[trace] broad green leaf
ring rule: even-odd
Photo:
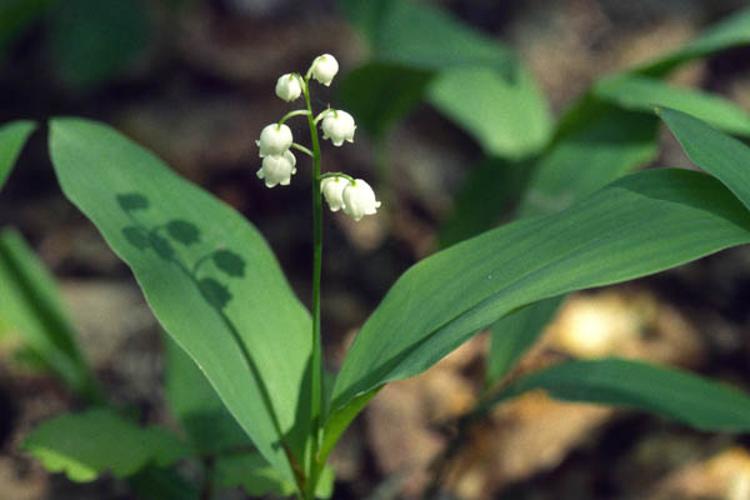
[[[490,352],[487,358],[486,385],[491,386],[499,381],[514,367],[521,357],[539,338],[545,327],[553,318],[564,298],[565,297],[554,297],[531,304],[511,313],[493,324],[490,330],[491,336]]]
[[[622,110],[590,97],[585,97],[568,112],[561,122],[557,138],[537,163],[519,209],[520,216],[545,215],[560,211],[619,177],[654,158],[657,152],[656,133],[658,122],[652,115]]]
[[[674,89],[636,75],[661,77],[682,63],[738,45],[750,43],[750,9],[745,9],[708,30],[701,36],[678,51],[619,76],[605,80],[578,100],[561,119],[553,145],[541,159],[520,211],[521,215],[537,215],[551,213],[562,209],[574,201],[655,157],[656,153],[656,121],[647,116],[622,110],[597,98],[598,92],[608,99],[615,99],[618,105],[631,109],[652,110],[652,100],[664,100],[663,105],[681,107],[688,111],[716,114],[712,119],[718,120],[733,133],[747,133],[747,115],[739,110],[730,110],[727,102],[688,90]]]
[[[677,111],[665,110],[663,117],[668,124],[674,122],[676,129],[681,131],[678,137],[689,156],[700,166],[712,163],[717,157],[723,163],[716,168],[704,167],[721,180],[747,205],[750,200],[750,179],[744,173],[743,165],[750,165],[750,157],[746,147],[738,141],[718,132],[696,119]],[[549,158],[543,158],[540,165],[550,170],[540,170],[533,182],[521,212],[526,215],[543,213],[547,209],[552,212],[557,207],[562,208],[581,196],[574,190],[597,178],[593,176],[568,180],[567,186],[557,181],[555,174],[560,175],[565,169],[566,163],[549,162]],[[533,324],[530,331],[523,328],[524,314],[534,314],[533,309],[527,308],[504,319],[492,327],[493,342],[503,354],[506,345],[513,347],[526,348],[521,339],[532,339],[537,326]],[[631,97],[624,97],[629,93],[624,91],[627,87],[643,85],[642,90],[649,91],[663,84],[641,78],[631,77],[622,77],[612,81],[612,88],[605,85],[596,88],[618,94],[621,98],[645,103],[644,94],[632,88]],[[637,148],[633,150],[633,156],[625,155],[618,159],[624,162],[630,162],[630,166],[620,163],[627,169],[632,168],[655,152],[655,147],[649,146],[649,135],[655,135],[654,127],[650,123],[650,118],[644,116],[642,120],[649,124],[641,129],[649,133],[643,137],[643,147],[644,158],[639,160]],[[488,375],[494,372],[504,374],[503,362],[498,367],[491,350]],[[663,92],[663,101],[676,102],[681,106],[696,109],[696,102],[686,102],[678,98],[667,97]],[[580,159],[586,174],[591,166],[598,167],[605,164],[591,161],[591,157],[581,155]],[[532,205],[533,200],[540,199],[555,199],[558,203]],[[553,155],[557,148],[565,150],[568,139],[562,139],[548,155]],[[621,175],[616,169],[609,170],[605,167],[600,173],[610,176]],[[573,194],[566,196],[548,196],[564,189]],[[632,116],[634,121],[640,119],[622,112],[609,111],[616,116]],[[612,157],[608,159],[610,166],[618,166],[618,160]],[[612,117],[605,114],[605,119],[616,127]],[[501,325],[507,321],[513,323],[510,328]],[[585,103],[576,110],[580,114],[585,107]],[[638,130],[635,125],[629,128],[637,134]],[[547,197],[540,197],[540,192],[549,193]],[[725,119],[725,128],[732,128]],[[626,82],[619,88],[617,81]],[[517,322],[513,317],[517,315],[521,316]],[[604,182],[607,178],[601,178],[598,182]],[[736,130],[740,128],[738,119]],[[721,115],[717,110],[715,117]],[[644,103],[643,109],[649,109]],[[551,188],[559,185],[559,189]],[[742,194],[738,190],[747,191]],[[539,329],[545,325],[539,324]]]
[[[750,429],[750,396],[736,389],[686,372],[636,361],[611,358],[607,359],[566,362],[521,378],[500,394],[491,404],[519,395],[529,390],[542,389],[548,392],[551,397],[565,401],[591,403],[640,409],[676,420],[702,430],[746,432]]]
[[[552,127],[548,106],[533,77],[526,69],[519,65],[515,75],[508,78],[491,68],[456,68],[441,72],[430,84],[428,90],[428,101],[440,111],[461,126],[476,139],[487,155],[518,159],[537,153],[548,141]]]
[[[399,279],[364,325],[346,357],[334,389],[332,408],[343,409],[353,399],[390,381],[406,378],[424,371],[479,330],[517,309],[537,301],[577,290],[611,284],[654,273],[723,249],[750,241],[750,215],[742,204],[717,180],[705,174],[680,170],[660,169],[627,176],[598,191],[585,200],[558,214],[522,220],[496,229],[440,252],[416,264]]]
[[[734,46],[750,44],[750,9],[743,9],[705,31],[701,36],[695,39],[680,49],[674,52],[638,67],[633,71],[638,73],[653,76],[662,76],[684,63],[694,59],[708,56]]]
[[[665,85],[638,76],[662,77],[681,64],[696,58],[707,56],[733,46],[750,43],[750,9],[745,9],[709,29],[702,35],[678,51],[628,72],[604,81],[580,98],[561,118],[553,145],[541,159],[520,211],[521,215],[537,215],[550,213],[560,210],[581,197],[654,158],[656,154],[656,121],[647,116],[620,109],[597,98],[599,91],[608,99],[617,98],[617,104],[627,108],[651,111],[653,107],[649,101],[659,98],[670,102],[672,106],[704,110],[721,115],[711,119],[718,120],[733,133],[746,133],[746,114],[737,110],[731,111],[723,100],[715,100],[688,90],[673,90]],[[627,92],[638,90],[638,103]],[[624,83],[628,88],[619,86]]]
[[[51,156],[61,185],[67,197],[92,220],[114,251],[130,266],[160,324],[193,359],[231,412],[267,461],[291,481],[294,477],[288,456],[302,456],[309,430],[307,365],[311,351],[311,324],[309,314],[292,292],[270,248],[256,229],[232,208],[172,172],[161,160],[106,126],[79,119],[58,119],[51,122]],[[245,264],[243,276],[227,276],[210,258],[217,249],[232,250]],[[193,224],[199,241],[187,246],[161,229],[175,219]]]
[[[371,48],[372,63],[353,73],[346,81],[344,89],[345,102],[359,110],[364,126],[376,137],[382,137],[387,128],[404,115],[421,100],[428,81],[427,100],[471,134],[488,154],[511,158],[520,158],[539,151],[546,143],[552,127],[546,103],[531,75],[503,45],[459,22],[440,10],[428,5],[404,0],[340,0],[340,4],[345,14],[365,36]]]
[[[623,75],[602,80],[595,85],[593,91],[597,97],[613,102],[626,109],[652,113],[656,106],[675,108],[700,118],[729,133],[740,135],[750,135],[750,116],[736,104],[721,97],[686,88],[676,87],[659,80],[633,75]]]
[[[382,138],[390,127],[409,112],[422,100],[425,87],[433,75],[432,72],[394,65],[371,63],[362,66],[347,74],[340,88],[340,96],[344,107],[356,117],[357,123],[376,139]]]
[[[0,191],[3,188],[13,168],[22,148],[30,135],[36,127],[35,123],[28,121],[15,121],[0,126]]]
[[[625,74],[601,82],[575,103],[562,119],[553,144],[538,161],[534,168],[534,173],[519,212],[520,216],[543,215],[560,211],[587,194],[635,168],[646,163],[656,156],[656,120],[607,105],[601,100],[614,100],[613,104],[632,110],[651,111],[654,103],[670,104],[686,109],[696,110],[733,133],[747,133],[747,115],[722,99],[683,89],[675,89],[653,80]],[[678,65],[697,57],[701,57],[734,45],[750,42],[750,10],[746,10],[712,29],[682,50],[636,70],[643,74],[662,76]],[[523,347],[518,340],[532,338],[536,330],[523,328],[523,315],[532,314],[530,307],[514,314],[520,315],[518,321],[508,318],[516,328],[506,328],[499,325],[493,326],[493,341],[501,353],[506,351],[499,346]],[[481,198],[467,205],[476,209],[457,212],[462,218],[464,227],[489,228],[499,217],[501,203],[482,202]],[[489,359],[489,372],[503,373],[503,368],[494,368],[495,362]],[[487,186],[481,191],[491,193],[493,187]]]
[[[492,67],[507,72],[514,64],[514,56],[504,45],[460,22],[442,10],[425,3],[419,3],[408,0],[339,0],[338,4],[346,16],[365,36],[371,51],[371,59],[376,62],[400,65],[423,70],[440,70],[453,66],[475,66]]]
[[[185,429],[191,442],[200,453],[215,454],[242,447],[247,448],[252,446],[247,435],[228,411],[195,363],[174,341],[165,336],[166,364],[166,372],[165,389],[170,408]]]
[[[99,396],[96,381],[76,343],[76,332],[66,314],[53,278],[18,232],[6,228],[0,234],[0,282],[2,289],[0,296],[0,315],[9,328],[23,339],[26,347],[37,361],[60,377],[76,394],[95,401]]]
[[[23,449],[35,457],[51,472],[64,472],[72,481],[81,482],[92,481],[105,472],[110,472],[116,477],[121,478],[133,475],[148,465],[166,466],[174,463],[187,455],[190,450],[177,437],[164,429],[157,427],[142,428],[109,409],[93,409],[83,413],[63,415],[45,422],[29,434],[23,444]]]
[[[84,88],[106,81],[118,75],[134,62],[137,57],[142,54],[149,42],[151,28],[147,13],[148,4],[141,0],[128,1],[114,0],[66,0],[58,4],[50,17],[50,44],[54,66],[58,77],[67,85]]]
[[[225,488],[241,487],[246,494],[254,497],[268,495],[274,495],[291,496],[295,491],[294,484],[290,483],[266,463],[262,456],[256,453],[221,455],[216,462],[213,477],[213,481],[218,487]],[[316,492],[316,498],[329,498],[333,491],[334,476],[331,467],[325,467],[321,474]]]
[[[668,109],[661,109],[659,114],[675,136],[690,160],[697,165],[718,178],[750,209],[750,148],[741,142],[715,129],[698,119],[679,111]]]

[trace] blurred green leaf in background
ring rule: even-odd
[[[48,470],[65,473],[69,479],[78,482],[92,481],[105,471],[111,472],[115,477],[125,478],[152,464],[162,467],[172,464],[189,453],[188,447],[173,434],[159,427],[142,427],[108,409],[93,409],[82,413],[63,415],[44,422],[29,435],[24,443],[24,449],[41,461]]]
[[[76,342],[76,332],[68,318],[51,275],[18,232],[11,229],[5,229],[0,234],[0,282],[3,286],[0,296],[0,315],[13,333],[22,338],[28,350],[26,354],[61,378],[73,392],[91,401],[99,400],[100,396],[98,386]]]
[[[30,121],[21,120],[8,123],[0,126],[0,189],[1,191],[12,171],[18,157],[22,149],[31,134],[36,128],[36,124]]]

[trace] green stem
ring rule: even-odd
[[[328,108],[320,113],[316,116],[313,122],[316,126],[321,120],[323,120],[328,114],[333,113],[335,117],[337,114],[336,110],[334,110],[330,108]]]
[[[304,146],[301,145],[297,143],[292,143],[291,148],[299,151],[311,157],[312,158],[314,158],[314,153]]]
[[[318,460],[319,440],[320,436],[322,395],[322,372],[323,368],[322,355],[320,297],[320,289],[322,266],[322,200],[320,188],[321,162],[321,155],[317,128],[313,118],[312,108],[309,89],[309,77],[304,80],[303,91],[308,113],[308,123],[310,129],[313,157],[312,194],[313,222],[313,258],[312,327],[313,343],[311,364],[311,424],[312,430],[311,449],[305,495],[306,499],[314,500],[316,487],[320,471]]]
[[[342,172],[327,172],[320,175],[320,180],[322,181],[324,179],[328,178],[339,177],[343,178],[347,180],[351,183],[354,183],[355,179],[349,175]]]
[[[281,125],[291,118],[297,116],[305,116],[305,115],[309,116],[311,113],[311,111],[306,109],[307,110],[294,110],[289,112],[285,115],[279,120],[278,125]]]

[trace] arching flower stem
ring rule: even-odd
[[[355,179],[351,176],[342,172],[327,172],[320,175],[319,179],[320,179],[321,182],[323,179],[330,178],[338,177],[343,178],[347,180],[351,183],[354,183]]]
[[[329,114],[331,113],[336,114],[336,110],[333,109],[329,107],[321,112],[316,116],[314,120],[314,124],[316,125],[322,120]]]
[[[297,143],[292,143],[291,148],[301,152],[307,155],[312,158],[314,158],[314,155],[312,151],[306,147],[301,145]]]
[[[291,111],[286,114],[279,120],[278,124],[281,125],[283,124],[291,118],[297,116],[307,116],[311,114],[311,111],[306,109],[302,109],[296,110]]]

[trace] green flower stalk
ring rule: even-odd
[[[322,161],[318,125],[322,128],[324,139],[329,139],[334,146],[341,146],[346,142],[353,143],[356,126],[354,118],[346,111],[327,109],[317,114],[313,113],[310,86],[311,79],[329,87],[339,69],[338,62],[331,54],[324,54],[315,59],[304,77],[297,73],[286,73],[277,80],[275,91],[277,96],[288,103],[304,95],[305,109],[290,111],[277,122],[264,127],[257,143],[262,164],[256,175],[270,188],[289,185],[296,170],[297,161],[291,148],[312,157],[313,262],[312,291],[312,335],[313,345],[310,367],[311,434],[309,441],[309,452],[305,458],[304,477],[298,479],[299,495],[305,499],[312,499],[324,464],[320,452],[325,409],[323,399],[323,364],[321,330],[320,291],[322,268],[323,213],[322,209],[324,197],[332,212],[342,211],[358,222],[366,215],[373,215],[381,205],[368,183],[341,172],[322,173]],[[311,148],[295,143],[291,129],[284,123],[295,116],[305,116],[309,125]]]

